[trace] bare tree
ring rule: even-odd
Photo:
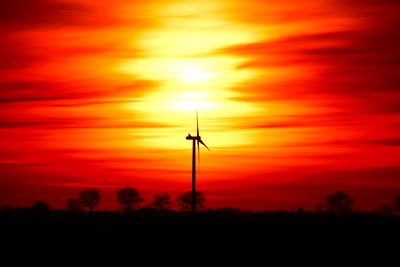
[[[186,211],[191,210],[192,206],[192,192],[190,191],[178,195],[177,200],[177,204],[179,208],[183,211]],[[206,199],[203,193],[204,192],[199,191],[197,192],[196,193],[196,208],[197,210],[201,210],[205,208],[205,201]]]
[[[82,205],[86,207],[91,211],[99,204],[100,200],[100,194],[99,190],[95,189],[86,189],[88,190],[81,191],[79,194],[79,201]]]
[[[77,199],[70,198],[69,200],[68,198],[67,205],[67,210],[74,211],[81,211],[83,208],[81,202]]]
[[[123,210],[128,211],[132,210],[132,208],[136,208],[143,200],[138,192],[135,188],[127,187],[123,188],[122,188],[117,191],[117,200]]]
[[[336,192],[326,197],[326,207],[328,211],[332,211],[338,214],[342,214],[345,213],[350,212],[354,209],[353,208],[354,201],[349,197],[347,193],[343,192]]]
[[[169,195],[167,194],[163,194],[159,195],[155,195],[154,199],[151,205],[154,208],[158,210],[166,210],[170,209],[171,201],[171,199]]]

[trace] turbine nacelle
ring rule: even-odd
[[[187,137],[186,135],[186,140],[195,140],[200,139],[202,138],[197,136],[193,136],[189,134],[188,135]]]
[[[189,133],[187,137],[186,135],[186,140],[197,140],[197,144],[198,148],[200,143],[201,144],[209,150],[210,150],[204,142],[202,141],[201,136],[191,136]]]

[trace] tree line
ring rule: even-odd
[[[332,212],[338,214],[346,214],[354,211],[354,205],[355,201],[345,192],[339,191],[326,196],[324,203],[318,203],[316,209],[318,211]],[[96,189],[89,189],[80,192],[78,199],[68,199],[67,209],[77,211],[83,210],[84,207],[91,211],[100,203],[100,192]],[[124,211],[130,211],[139,208],[139,206],[143,201],[143,199],[135,188],[127,187],[118,190],[116,194],[117,201],[120,205],[120,209]],[[167,194],[159,194],[154,196],[152,203],[148,207],[158,210],[169,210],[171,207],[171,197]],[[381,204],[375,211],[380,214],[387,215],[400,211],[400,195],[395,198],[391,204]],[[183,211],[187,211],[191,210],[192,200],[192,192],[188,191],[177,196],[176,203],[179,209]],[[197,201],[196,204],[198,210],[205,210],[205,196],[203,192],[199,191],[196,197]]]
[[[171,210],[172,200],[169,194],[159,194],[155,195],[151,203],[142,207],[143,199],[136,188],[128,187],[124,187],[116,191],[116,200],[119,206],[119,210],[124,211],[129,211],[136,210],[140,208],[149,208],[160,211],[165,210]],[[355,211],[354,200],[345,192],[336,192],[326,196],[323,203],[317,203],[316,210],[319,212],[329,212],[337,214],[348,214]],[[99,204],[101,200],[101,194],[99,190],[95,188],[91,188],[79,192],[77,198],[70,198],[67,202],[66,209],[72,211],[81,211],[86,210],[93,211]],[[379,205],[374,211],[382,215],[389,215],[400,211],[400,195],[393,199],[392,203]],[[190,211],[192,203],[192,192],[188,191],[178,195],[175,201],[177,208],[182,211]],[[46,201],[36,201],[30,208],[37,211],[42,211],[51,210],[51,206]],[[203,192],[198,191],[196,196],[197,200],[197,210],[205,210],[205,204],[206,198]],[[5,210],[12,209],[12,205],[1,205],[0,210]],[[241,210],[234,208],[226,207],[218,210],[233,210],[236,212]],[[299,211],[303,211],[300,207]]]
[[[81,211],[85,209],[92,211],[98,206],[101,200],[100,190],[94,188],[80,191],[77,198],[70,198],[67,203],[67,209],[73,211]],[[143,201],[143,199],[140,194],[135,188],[129,187],[120,188],[116,193],[116,199],[121,211],[131,211],[139,208]],[[172,200],[169,194],[155,194],[153,201],[146,207],[158,210],[171,210]],[[176,203],[178,208],[183,211],[187,211],[191,209],[192,201],[192,192],[188,191],[178,195],[176,199]],[[198,210],[203,210],[205,207],[205,201],[206,199],[202,191],[198,191],[196,195],[196,204]]]
[[[325,199],[325,203],[318,203],[316,207],[317,211],[323,211],[332,212],[338,214],[346,214],[350,213],[354,211],[354,205],[355,201],[345,192],[339,192],[341,191],[328,195]],[[382,204],[374,211],[382,215],[389,215],[400,211],[400,195],[393,199],[393,202],[390,204]]]

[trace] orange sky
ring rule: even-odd
[[[400,191],[400,77],[398,72],[400,63],[400,6],[396,0],[283,1],[237,0],[218,1],[204,0],[200,1],[54,0],[13,0],[0,3],[0,31],[2,38],[0,45],[0,204],[30,205],[34,200],[45,200],[57,208],[63,208],[68,198],[89,187],[98,187],[104,195],[99,209],[116,209],[115,190],[123,186],[135,186],[149,203],[154,194],[167,192],[173,196],[191,189],[191,143],[184,139],[188,132],[195,134],[195,108],[199,109],[201,135],[212,151],[202,150],[197,189],[206,192],[208,207],[232,206],[254,210],[312,208],[328,194],[338,190],[346,191],[355,198],[357,207],[371,209],[394,198]]]

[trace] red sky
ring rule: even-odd
[[[0,3],[0,173],[0,204],[29,205],[36,200],[46,200],[55,208],[64,208],[68,199],[87,187],[99,187],[103,196],[99,209],[116,209],[115,192],[120,187],[131,186],[139,189],[148,204],[156,193],[177,194],[191,189],[191,143],[184,139],[188,132],[195,134],[195,106],[199,108],[201,135],[212,151],[202,150],[197,189],[206,192],[208,207],[232,206],[252,210],[313,208],[328,194],[339,190],[348,192],[359,209],[372,209],[383,203],[389,203],[400,191],[400,3],[394,0],[274,1],[247,0],[203,1],[51,0],[14,0]]]

